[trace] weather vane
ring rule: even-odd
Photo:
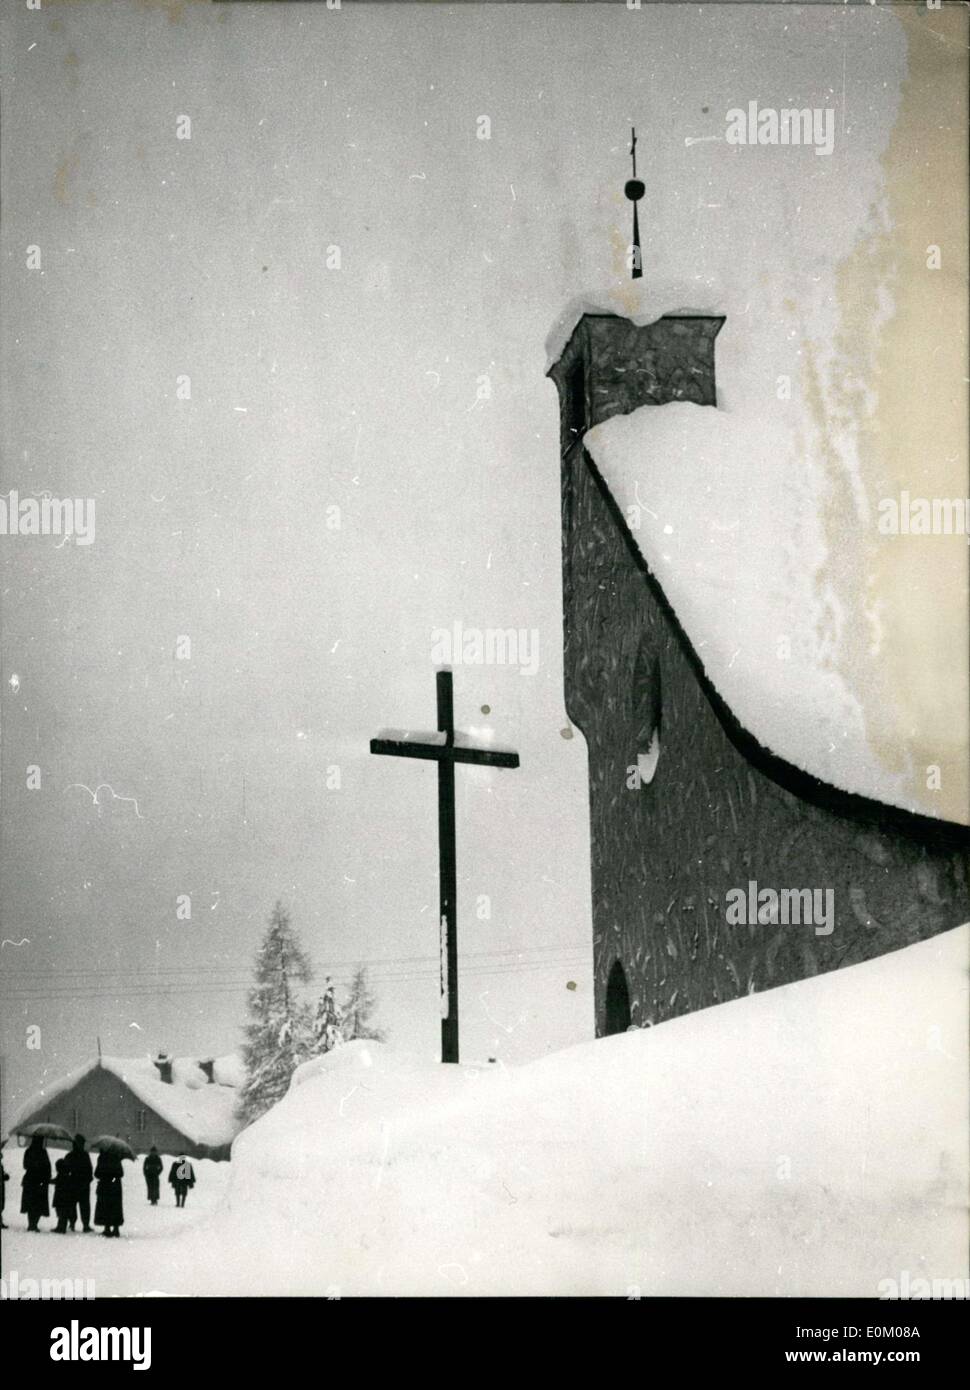
[[[637,142],[635,128],[632,128],[632,138],[630,150],[632,161],[632,178],[625,183],[625,195],[633,204],[633,244],[632,273],[631,278],[636,279],[642,277],[642,259],[638,218],[637,201],[643,197],[645,190],[645,184],[636,177],[636,146]]]

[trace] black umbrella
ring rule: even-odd
[[[66,1128],[52,1123],[41,1122],[18,1127],[15,1132],[26,1137],[41,1137],[45,1139],[50,1139],[71,1142],[73,1137]]]
[[[114,1154],[123,1159],[135,1160],[136,1156],[135,1152],[127,1142],[115,1136],[103,1135],[92,1140],[88,1148]]]

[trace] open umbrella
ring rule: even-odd
[[[72,1136],[67,1129],[56,1124],[45,1122],[40,1122],[18,1127],[15,1132],[20,1135],[31,1138],[39,1136],[43,1138],[71,1142]]]
[[[103,1135],[92,1140],[88,1147],[93,1150],[115,1154],[123,1159],[135,1160],[136,1156],[135,1152],[127,1142],[115,1136]]]

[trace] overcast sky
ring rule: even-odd
[[[544,338],[567,301],[585,288],[624,279],[629,125],[638,125],[646,275],[699,288],[791,258],[778,221],[798,217],[800,245],[821,257],[852,188],[871,198],[907,64],[903,26],[886,10],[510,5],[460,7],[45,3],[6,8],[3,20],[3,490],[96,499],[95,543],[3,537],[3,938],[3,947],[7,1100],[93,1056],[98,1035],[107,1054],[227,1052],[237,1044],[252,953],[275,898],[283,898],[322,976],[368,960],[393,1041],[433,1054],[438,1045],[435,775],[431,765],[369,757],[367,740],[383,726],[434,727],[434,628],[524,628],[538,640],[539,668],[460,667],[454,676],[457,724],[521,752],[519,771],[458,770],[458,824],[464,1054],[520,1060],[592,1035],[585,745],[563,712],[557,400],[545,372]],[[753,100],[848,111],[848,137],[829,159],[744,160],[723,142],[726,109]],[[25,1047],[27,1025],[41,1026],[40,1050]],[[191,921],[175,915],[182,894],[191,895]]]

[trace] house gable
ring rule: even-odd
[[[66,1090],[43,1102],[20,1123],[26,1124],[44,1121],[65,1126],[71,1133],[82,1132],[89,1140],[107,1132],[126,1140],[136,1152],[146,1152],[153,1144],[164,1153],[180,1152],[194,1143],[167,1120],[162,1118],[135,1093],[127,1083],[107,1068],[94,1066]]]
[[[236,1126],[226,1124],[225,1115],[231,1114],[236,1088],[216,1085],[221,1100],[228,1094],[230,1098],[213,1117],[206,1117],[198,1124],[179,1125],[174,1118],[180,1104],[199,1106],[199,1093],[208,1094],[208,1087],[190,1088],[178,1084],[164,1085],[133,1075],[138,1061],[132,1063],[132,1083],[118,1072],[119,1063],[93,1064],[62,1085],[52,1087],[49,1095],[29,1103],[16,1120],[15,1129],[44,1121],[64,1126],[71,1133],[82,1132],[89,1141],[101,1134],[111,1134],[126,1140],[137,1153],[145,1153],[154,1145],[161,1153],[182,1154],[196,1158],[228,1159]],[[165,1103],[153,1103],[151,1090],[161,1090]]]

